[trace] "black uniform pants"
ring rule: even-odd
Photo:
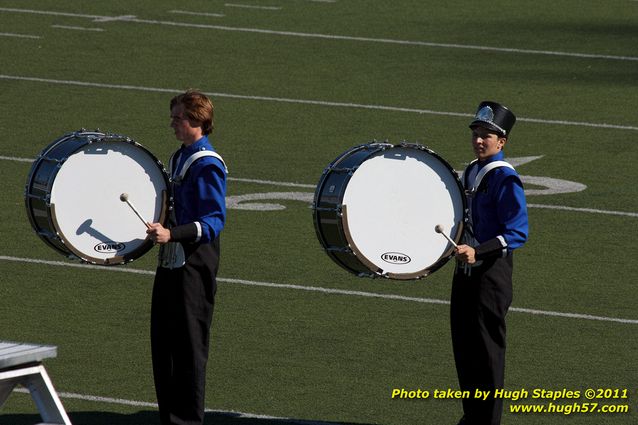
[[[218,261],[218,245],[208,244],[185,250],[187,258],[186,266],[177,269],[157,268],[153,290],[151,312],[151,346],[155,387],[159,408],[161,425],[201,425],[204,419],[206,371],[209,349],[210,328],[212,323]]]
[[[505,317],[512,300],[512,276],[513,260],[511,254],[504,258],[491,259],[485,260],[481,266],[472,268],[470,275],[464,272],[462,265],[457,267],[454,275],[451,299],[451,327],[454,356],[461,391],[470,391],[470,398],[463,399],[463,409],[467,423],[471,425],[499,425],[503,408],[502,399],[494,397],[494,390],[504,388],[505,351],[506,347],[506,328]],[[489,391],[489,396],[485,401],[475,398],[476,390]]]

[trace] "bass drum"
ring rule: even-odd
[[[81,130],[64,135],[45,148],[34,162],[28,176],[25,193],[26,210],[33,229],[46,244],[66,256],[99,265],[114,265],[126,263],[140,257],[153,247],[153,243],[146,237],[146,226],[129,206],[119,198],[124,193],[128,194],[128,199],[146,221],[164,223],[168,209],[168,197],[169,179],[163,165],[146,149],[126,136]]]
[[[313,206],[313,217],[317,237],[330,258],[345,269],[359,276],[380,277],[403,280],[423,278],[443,266],[454,255],[454,246],[434,229],[441,224],[445,233],[457,243],[461,240],[467,210],[463,187],[457,174],[448,163],[435,153],[422,145],[405,143],[394,145],[386,143],[371,143],[352,148],[338,157],[325,169],[317,186]]]

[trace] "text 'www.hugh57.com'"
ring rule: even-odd
[[[506,389],[465,391],[450,389],[436,389],[428,390],[419,388],[415,389],[393,388],[391,392],[391,398],[404,400],[431,399],[441,400],[448,399],[470,399],[487,400],[488,398],[501,399],[509,402],[507,408],[511,414],[560,414],[564,415],[581,414],[625,414],[630,412],[630,391],[625,388],[591,388],[574,390],[562,389],[553,390],[538,388],[531,389],[505,390]]]

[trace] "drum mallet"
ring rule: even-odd
[[[123,192],[120,196],[120,200],[128,205],[142,222],[144,223],[146,227],[150,229],[150,225],[148,223],[140,214],[137,210],[131,203],[128,199],[128,194]]]
[[[456,248],[458,248],[458,245],[443,231],[445,230],[443,226],[441,224],[437,224],[435,227],[435,231],[443,236]]]

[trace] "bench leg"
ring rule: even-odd
[[[8,381],[0,381],[0,407],[2,406],[8,397],[11,393],[16,384],[12,384]]]
[[[72,425],[66,413],[47,373],[43,365],[39,365],[20,369],[0,372],[0,405],[4,402],[15,386],[19,384],[28,389],[44,422],[52,424]]]

